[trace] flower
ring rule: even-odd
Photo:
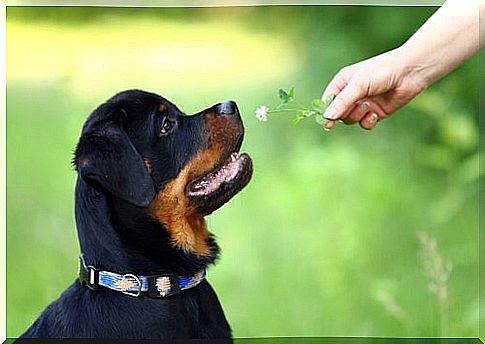
[[[273,115],[280,114],[293,114],[294,116],[292,123],[296,124],[301,120],[312,117],[314,117],[317,124],[322,125],[326,129],[331,129],[332,125],[330,125],[322,115],[333,100],[334,99],[334,95],[329,96],[325,101],[319,98],[313,99],[313,100],[310,106],[306,106],[297,100],[295,96],[295,91],[293,87],[288,90],[280,89],[279,88],[278,95],[280,102],[276,107],[270,108],[264,104],[256,108],[255,115],[258,121],[263,122],[267,122],[269,114]]]
[[[261,122],[266,122],[267,120],[267,114],[269,110],[268,106],[262,105],[256,109],[256,118]]]

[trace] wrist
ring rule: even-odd
[[[411,46],[406,43],[393,51],[397,57],[397,60],[400,66],[399,77],[402,83],[409,83],[412,88],[415,88],[417,93],[421,92],[432,84],[436,79],[436,64],[434,61],[432,56],[427,56],[425,57],[420,54]]]

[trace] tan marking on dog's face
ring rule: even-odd
[[[149,207],[149,213],[165,227],[171,238],[173,246],[188,252],[201,256],[209,255],[211,253],[207,241],[209,234],[205,221],[202,214],[197,213],[193,206],[190,205],[185,190],[186,185],[196,177],[213,168],[209,163],[215,160],[220,154],[217,149],[203,151],[196,155],[184,168],[177,177],[164,186],[162,190],[155,196]]]
[[[162,103],[161,103],[158,108],[159,113],[160,112],[164,112],[163,111],[167,110],[167,105]]]
[[[188,183],[214,169],[221,161],[223,156],[229,155],[232,148],[235,144],[242,130],[242,125],[238,119],[225,116],[220,116],[213,113],[205,114],[206,148],[198,152],[184,167],[175,178],[167,183],[157,194],[148,208],[149,213],[160,223],[165,227],[171,238],[172,246],[200,256],[205,256],[211,253],[207,241],[209,234],[204,218],[204,214],[200,214],[189,202],[185,190]]]

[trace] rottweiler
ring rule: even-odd
[[[78,174],[75,190],[75,215],[81,254],[78,279],[55,301],[48,306],[28,330],[23,334],[22,338],[111,338],[146,339],[231,338],[231,330],[215,292],[205,278],[206,268],[217,260],[220,250],[213,235],[209,232],[204,218],[227,202],[249,183],[252,173],[252,160],[247,154],[239,152],[243,140],[244,128],[237,105],[232,101],[220,103],[193,115],[186,115],[175,105],[159,95],[139,90],[129,90],[119,93],[93,111],[84,124],[73,158],[73,164]]]

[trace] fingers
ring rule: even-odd
[[[372,100],[368,100],[358,101],[351,113],[344,117],[342,121],[346,124],[352,124],[359,123],[362,128],[368,130],[372,130],[381,119],[386,117],[384,111],[376,104]],[[329,120],[324,126],[324,130],[331,130],[335,125],[335,120]]]
[[[359,122],[360,126],[364,129],[368,130],[372,130],[380,120],[381,118],[374,112],[370,112],[363,116],[363,117]],[[333,120],[327,120],[329,121],[322,126],[325,131],[329,131],[333,129],[335,125],[335,121]]]
[[[370,113],[367,113],[362,119],[359,123],[362,128],[368,130],[372,130],[380,120],[379,116],[375,113],[374,112]],[[324,131],[329,131],[333,129],[335,125],[335,121],[333,120],[328,120],[323,126]]]
[[[322,100],[326,100],[331,95],[337,95],[347,86],[348,80],[349,80],[351,76],[351,72],[347,66],[340,71],[339,71],[330,82],[326,88],[322,96]]]
[[[335,121],[331,120],[328,120],[327,123],[326,122],[323,126],[323,129],[326,131],[330,131],[335,125]]]
[[[369,113],[359,122],[361,127],[364,129],[368,130],[372,130],[375,126],[379,120],[379,116],[374,112],[370,112],[372,113]]]
[[[328,107],[323,115],[329,121],[322,126],[324,130],[331,130],[335,125],[335,121],[341,120],[347,124],[359,123],[361,127],[367,130],[373,129],[379,120],[386,117],[386,113],[376,102],[369,99],[369,85],[366,86],[366,82],[360,78],[354,77],[354,69],[352,65],[344,68],[334,77],[325,90],[321,99],[326,100],[331,95],[336,95],[335,99]]]
[[[372,99],[363,99],[365,100],[358,101],[355,106],[350,113],[343,118],[343,122],[347,124],[352,124],[359,123],[363,129],[372,130],[375,126],[381,119],[386,118],[386,113],[378,103]]]
[[[324,118],[336,120],[340,118],[344,118],[354,107],[356,102],[366,96],[365,88],[356,82],[350,82],[336,97],[324,113]]]
[[[341,119],[347,124],[353,124],[359,122],[363,119],[365,115],[372,112],[376,113],[380,119],[386,117],[386,113],[375,99],[371,99],[367,98],[368,99],[359,100],[351,111],[343,117]]]
[[[370,103],[367,99],[362,101],[358,101],[355,106],[353,110],[348,115],[343,118],[342,118],[344,123],[349,124],[353,124],[358,122],[370,111]]]

